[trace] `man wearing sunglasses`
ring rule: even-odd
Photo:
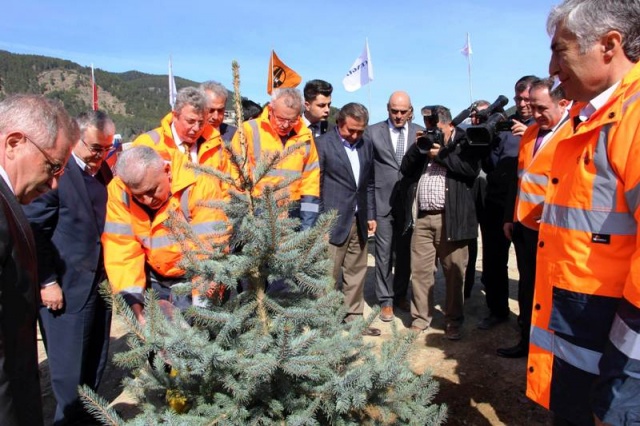
[[[113,176],[105,160],[113,145],[115,124],[103,111],[90,111],[79,115],[76,120],[80,128],[80,134],[57,188],[38,198],[24,209],[31,224],[37,245],[41,304],[39,314],[42,333],[47,352],[53,392],[57,402],[54,424],[82,423],[87,414],[83,412],[77,390],[78,386],[86,384],[95,390],[98,386],[107,361],[111,313],[98,292],[98,286],[105,278],[100,239],[104,227],[107,196],[106,186]]]
[[[43,425],[43,419],[38,371],[36,331],[38,267],[36,261],[36,246],[30,226],[20,204],[26,204],[42,193],[57,187],[74,142],[78,140],[78,127],[61,105],[38,95],[14,95],[0,102],[0,266],[0,356],[0,425]]]

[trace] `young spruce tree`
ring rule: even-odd
[[[185,255],[184,267],[200,288],[212,281],[233,289],[241,282],[245,290],[224,303],[215,295],[208,300],[206,307],[193,307],[182,313],[168,309],[149,291],[146,300],[146,325],[142,328],[119,296],[110,296],[115,311],[130,328],[129,351],[115,355],[115,363],[134,370],[134,378],[125,379],[125,385],[143,406],[144,412],[128,422],[122,420],[106,401],[86,387],[81,391],[84,402],[96,417],[105,424],[156,425],[329,425],[394,424],[439,425],[446,419],[446,407],[432,404],[438,385],[428,374],[418,375],[411,371],[407,359],[415,335],[394,332],[392,339],[379,347],[364,342],[360,332],[375,318],[375,313],[365,320],[342,324],[345,313],[342,294],[333,288],[327,238],[334,215],[323,214],[310,230],[299,231],[300,220],[288,218],[287,213],[291,207],[286,189],[293,178],[274,187],[268,187],[256,198],[252,190],[276,164],[298,147],[261,159],[253,171],[248,170],[240,101],[238,64],[233,62],[236,113],[242,149],[234,153],[230,145],[226,147],[240,177],[233,178],[202,166],[195,168],[230,185],[231,201],[223,204],[209,203],[223,208],[229,219],[229,239],[223,244],[203,244],[176,220],[172,225],[176,239],[192,245]],[[211,241],[220,240],[219,236],[212,236]],[[154,354],[151,366],[149,354]]]

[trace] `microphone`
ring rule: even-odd
[[[457,116],[453,118],[452,122],[451,122],[453,126],[457,126],[470,116],[470,115],[475,109],[476,105],[475,101],[467,108],[461,111]]]
[[[505,108],[502,108],[508,104],[508,98],[503,95],[499,95],[497,99],[489,106],[485,109],[476,112],[476,116],[480,122],[484,122],[489,116],[497,112],[503,112]]]

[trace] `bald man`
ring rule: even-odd
[[[416,141],[416,133],[425,129],[409,121],[413,114],[413,109],[409,95],[401,90],[391,94],[387,105],[388,119],[370,126],[366,130],[363,137],[365,143],[372,144],[374,153],[375,199],[377,229],[375,235],[375,249],[376,295],[381,306],[380,319],[386,322],[394,320],[393,306],[409,311],[406,296],[410,274],[410,249],[411,233],[410,228],[406,233],[403,228],[404,220],[403,195],[400,168],[402,158],[407,150]],[[393,280],[391,274],[395,254],[395,267]]]

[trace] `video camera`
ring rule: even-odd
[[[503,108],[509,101],[504,95],[500,95],[493,104],[484,110],[476,111],[476,117],[481,124],[467,127],[466,132],[469,146],[489,146],[495,139],[496,134],[502,131],[510,130],[513,125],[513,121],[508,119]]]
[[[444,145],[444,133],[437,126],[439,119],[437,111],[438,105],[434,105],[432,106],[426,106],[421,109],[421,112],[427,125],[427,129],[422,132],[418,132],[418,139],[416,140],[416,144],[421,151],[429,151],[436,143],[442,146]]]

